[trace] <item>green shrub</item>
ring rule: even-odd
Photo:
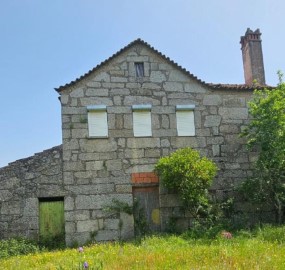
[[[253,176],[242,183],[240,190],[245,199],[262,209],[264,206],[275,210],[275,222],[281,224],[285,219],[284,215],[285,207],[285,154],[285,116],[284,112],[285,102],[285,84],[282,80],[283,73],[278,72],[279,78],[279,83],[275,89],[271,89],[255,90],[253,97],[249,103],[249,112],[252,118],[249,124],[240,135],[246,138],[248,149],[257,151],[258,155],[257,160],[254,165]]]
[[[213,220],[211,216],[210,218],[194,222],[193,226],[190,227],[187,231],[182,234],[183,239],[205,239],[209,240],[217,238],[221,233],[223,231],[228,231],[232,232],[236,230],[234,227],[228,219],[224,218],[219,219],[217,220]]]
[[[0,243],[0,259],[7,258],[11,256],[13,256],[27,254],[39,252],[40,250],[37,244],[33,241],[22,238],[14,238],[6,240],[1,240]]]
[[[198,151],[188,148],[180,149],[174,152],[170,156],[162,157],[155,166],[155,171],[159,176],[162,183],[165,187],[178,193],[185,209],[187,209],[195,218],[204,217],[208,212],[209,202],[208,189],[211,185],[212,181],[216,174],[217,170],[217,166],[210,160],[205,157],[201,157]]]

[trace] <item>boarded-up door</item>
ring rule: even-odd
[[[133,187],[133,192],[134,204],[136,205],[136,209],[134,214],[135,222],[135,228],[136,234],[144,233],[143,230],[145,229],[151,231],[160,231],[160,222],[159,199],[159,194],[158,187]],[[143,228],[144,226],[145,224],[145,228]]]
[[[39,227],[40,231],[39,233],[40,237],[40,241],[44,242],[51,241],[56,241],[54,240],[62,241],[64,238],[64,204],[63,199],[59,199],[48,199],[40,200],[39,205]]]

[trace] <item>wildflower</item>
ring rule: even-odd
[[[84,262],[83,266],[86,270],[89,266],[87,262]]]
[[[229,232],[225,231],[224,230],[221,234],[222,237],[226,239],[231,239],[232,238],[232,234]]]
[[[78,250],[80,253],[84,251],[83,248],[84,247],[79,247]]]

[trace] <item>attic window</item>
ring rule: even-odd
[[[144,63],[142,62],[136,62],[135,65],[136,76],[137,78],[141,78],[144,77]]]
[[[195,136],[195,130],[194,113],[195,105],[177,105],[176,108],[176,114],[177,128],[177,132],[178,136]]]

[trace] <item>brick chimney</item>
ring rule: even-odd
[[[261,34],[259,29],[253,31],[248,27],[244,36],[241,36],[241,41],[240,39],[242,53],[244,70],[245,84],[252,85],[255,81],[261,85],[265,85],[265,74],[263,60],[262,47],[260,38]]]

